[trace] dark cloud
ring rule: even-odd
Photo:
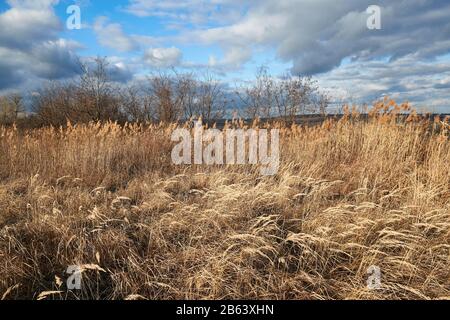
[[[53,11],[53,6],[59,1],[53,0],[8,0],[10,8],[0,14],[0,62],[0,90],[8,89],[13,87],[18,88],[36,79],[46,79],[51,80],[72,77],[80,72],[76,51],[80,46],[75,42],[57,38],[62,28],[61,23]]]
[[[12,8],[0,14],[0,30],[3,30],[0,34],[0,45],[9,48],[22,50],[26,50],[33,46],[34,44],[51,39],[56,39],[57,34],[61,29],[61,25],[59,21],[52,11],[32,8],[24,8],[18,7],[16,8]]]
[[[433,88],[438,89],[450,89],[450,81],[448,82],[442,83],[438,83],[434,85],[433,84]]]
[[[77,56],[72,48],[71,44],[64,40],[60,40],[58,41],[49,41],[37,46],[33,47],[30,54],[36,62],[30,69],[36,76],[51,80],[71,77],[80,73],[81,71],[79,60]]]
[[[6,64],[5,63],[5,62],[0,60],[0,90],[3,89],[8,89],[13,88],[18,85],[24,81],[24,75],[19,72],[10,66]]]
[[[251,52],[257,47],[276,48],[279,58],[293,65],[292,72],[298,74],[314,74],[327,72],[339,66],[345,58],[351,58],[355,61],[371,60],[389,56],[392,61],[414,53],[418,59],[432,59],[440,55],[450,52],[450,40],[448,36],[450,31],[450,2],[438,0],[414,0],[402,1],[380,0],[375,3],[381,8],[381,30],[368,30],[367,21],[370,15],[365,10],[375,2],[371,0],[348,0],[337,3],[333,0],[318,0],[314,1],[304,0],[291,1],[287,0],[261,0],[249,2],[247,13],[238,20],[228,25],[187,31],[180,37],[195,42],[220,45],[225,53],[240,48]],[[152,1],[141,0],[140,5],[144,8],[144,3],[150,6]],[[239,60],[244,64],[252,56],[247,54],[247,60]],[[222,0],[227,4],[233,1]]]
[[[123,83],[127,83],[129,81],[133,79],[133,72],[127,67],[122,63],[117,63],[119,64],[114,64],[109,66],[107,71],[110,79],[115,82]]]

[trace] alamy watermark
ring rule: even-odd
[[[81,10],[79,6],[77,5],[70,5],[69,7],[68,5],[66,12],[69,16],[66,21],[66,25],[67,29],[72,30],[80,30],[82,26],[81,23]]]
[[[192,137],[192,130],[181,128],[174,130],[171,137],[172,142],[180,142],[172,149],[172,162],[177,165],[189,165],[193,164],[200,165],[242,165],[246,164],[255,165],[260,165],[260,173],[267,176],[277,174],[279,168],[280,162],[279,129],[250,129],[246,130],[242,129],[228,129],[223,132],[217,129],[204,129],[201,120],[195,123]]]
[[[381,289],[382,286],[381,277],[382,276],[380,267],[376,266],[372,265],[374,266],[370,266],[367,270],[368,277],[367,282],[367,288],[370,290],[377,290]]]
[[[379,30],[382,28],[381,15],[381,7],[377,5],[372,5],[367,8],[366,13],[370,15],[367,20],[367,28],[370,30]]]
[[[83,270],[81,266],[76,265],[72,265],[67,268],[66,273],[70,275],[67,280],[66,283],[68,290],[81,290],[82,282],[82,274]]]

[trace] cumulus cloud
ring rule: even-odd
[[[81,47],[75,42],[58,38],[58,34],[62,29],[62,24],[54,13],[53,6],[59,2],[55,0],[7,0],[10,8],[0,14],[0,56],[0,73],[2,80],[0,84],[0,90],[15,87],[19,87],[24,83],[36,78],[55,79],[73,76],[79,72],[78,61],[75,51]]]
[[[59,0],[9,0],[5,1],[12,7],[19,8],[25,8],[42,9],[46,9],[59,3]]]
[[[75,52],[76,49],[81,48],[79,44],[75,42],[62,39],[59,39],[55,41],[47,41],[32,48],[30,55],[34,61],[31,67],[31,69],[35,75],[42,78],[51,80],[69,77],[80,72],[79,60]]]
[[[446,92],[450,82],[448,75],[450,66],[447,60],[438,62],[439,57],[450,53],[450,2],[446,0],[416,0],[400,1],[380,0],[375,3],[370,0],[348,0],[337,3],[333,0],[269,0],[247,1],[244,7],[233,0],[164,2],[149,0],[129,0],[128,12],[140,16],[162,16],[166,19],[177,19],[190,24],[179,32],[176,42],[220,47],[223,51],[223,59],[210,56],[207,66],[226,71],[236,70],[251,60],[256,52],[275,50],[278,59],[291,65],[292,74],[317,75],[323,83],[356,103],[371,102],[385,94],[401,100],[409,100],[419,105],[437,106],[443,103],[447,105],[450,97]],[[381,6],[382,30],[369,30],[366,23],[369,16],[365,9],[374,4]],[[211,15],[221,15],[220,8],[239,8],[239,12],[230,19],[223,19],[220,24],[210,20]],[[199,7],[203,8],[198,13],[197,21],[184,19],[183,14],[192,12]]]
[[[121,10],[137,17],[153,17],[171,30],[160,37],[127,33],[128,24],[109,20],[103,16],[93,20],[92,29],[100,45],[118,52],[134,53],[135,57],[126,59],[112,58],[110,67],[116,81],[127,81],[133,77],[133,71],[145,70],[149,66],[153,68],[181,67],[188,68],[210,68],[222,73],[239,70],[262,52],[264,59],[271,59],[274,52],[277,61],[290,66],[292,74],[315,75],[326,86],[334,89],[356,102],[369,102],[383,94],[434,106],[447,100],[450,83],[449,58],[443,60],[439,57],[450,53],[450,2],[446,0],[414,0],[402,1],[379,0],[375,3],[370,0],[348,0],[337,3],[333,0],[247,0],[244,5],[240,0],[131,0]],[[53,9],[59,0],[7,0],[8,8],[0,14],[0,89],[19,86],[29,79],[57,79],[71,77],[79,72],[76,53],[81,47],[74,41],[59,39],[63,26]],[[208,61],[183,62],[183,52],[177,47],[198,46],[212,50]],[[369,15],[365,11],[372,3],[381,6],[382,30],[369,30],[365,24]]]
[[[448,35],[450,28],[450,2],[442,0],[420,0],[398,1],[379,0],[378,4],[382,10],[382,30],[369,30],[366,23],[369,16],[365,10],[374,2],[370,0],[348,0],[337,5],[334,0],[276,0],[261,0],[259,1],[249,1],[246,13],[234,22],[223,26],[213,26],[198,28],[194,30],[187,30],[179,36],[180,41],[199,43],[209,45],[215,44],[221,46],[226,54],[239,48],[248,51],[249,55],[254,47],[275,48],[279,58],[286,62],[291,62],[293,73],[315,74],[329,71],[339,66],[344,59],[349,57],[356,61],[369,60],[387,56],[394,60],[413,53],[420,59],[429,59],[450,51]],[[152,8],[157,5],[152,1],[131,1],[130,8]],[[165,9],[167,14],[171,12],[170,7]],[[233,3],[233,1],[222,0],[226,3]]]
[[[181,50],[175,47],[170,47],[168,48],[153,48],[146,51],[143,58],[146,63],[154,67],[160,68],[175,67],[180,65],[182,61],[182,54]]]
[[[131,36],[125,34],[122,29],[121,25],[117,23],[108,23],[108,18],[103,16],[97,18],[94,24],[93,28],[97,36],[99,43],[105,47],[112,48],[118,51],[124,52],[137,50],[139,46],[138,42],[134,40]]]
[[[128,34],[123,31],[123,26],[119,23],[111,23],[108,18],[104,16],[96,17],[93,27],[93,29],[97,37],[99,44],[105,47],[113,49],[122,52],[129,52],[138,51],[145,47],[151,46],[157,44],[158,41],[154,38],[150,36],[132,34]]]
[[[50,1],[35,1],[19,1],[9,1],[11,8],[5,12],[0,14],[0,30],[3,30],[0,34],[0,45],[4,47],[23,49],[28,48],[37,42],[55,38],[62,27],[59,20],[50,8],[45,6]]]
[[[450,61],[446,60],[438,61],[428,61],[418,62],[414,55],[409,55],[388,63],[380,61],[360,61],[340,67],[318,77],[320,84],[332,92],[339,92],[341,101],[360,105],[364,103],[370,104],[384,96],[389,96],[399,101],[409,101],[416,107],[423,110],[441,112],[446,111],[442,107],[447,106],[450,98],[450,91],[444,89],[450,86]]]
[[[108,74],[111,81],[122,83],[126,83],[131,80],[133,79],[134,74],[132,70],[123,62],[119,62],[112,64],[108,69]]]
[[[2,55],[0,50],[0,90],[3,89],[13,88],[23,82],[25,78],[21,71],[11,67],[8,62],[3,59]]]

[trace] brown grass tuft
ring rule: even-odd
[[[447,121],[429,121],[414,113],[402,122],[398,113],[409,109],[408,105],[397,106],[393,101],[384,101],[373,110],[368,121],[358,120],[359,115],[351,111],[340,121],[327,120],[323,125],[312,127],[273,125],[282,128],[282,163],[278,174],[273,177],[260,177],[257,169],[248,166],[178,167],[171,164],[170,132],[175,126],[96,124],[40,129],[24,133],[12,128],[0,128],[0,297],[7,299],[347,299],[434,299],[450,297],[450,146]],[[83,287],[81,291],[66,291],[65,272],[69,265],[83,265]],[[382,273],[382,288],[370,291],[366,285],[367,269],[373,265],[380,266]]]

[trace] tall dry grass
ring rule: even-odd
[[[319,126],[312,127],[272,125],[281,128],[281,168],[276,176],[263,178],[253,166],[172,166],[170,134],[175,126],[95,124],[56,129],[46,128],[25,133],[12,128],[0,128],[0,298],[13,299],[63,299],[337,299],[433,299],[450,297],[450,148],[448,123],[427,121],[413,113],[403,122],[398,115],[402,108],[389,101],[376,106],[368,121],[358,121],[359,114],[349,112],[341,121],[329,120]],[[84,266],[82,291],[67,291],[65,282],[68,265]],[[382,289],[369,290],[366,284],[368,267],[379,266],[382,274]]]

